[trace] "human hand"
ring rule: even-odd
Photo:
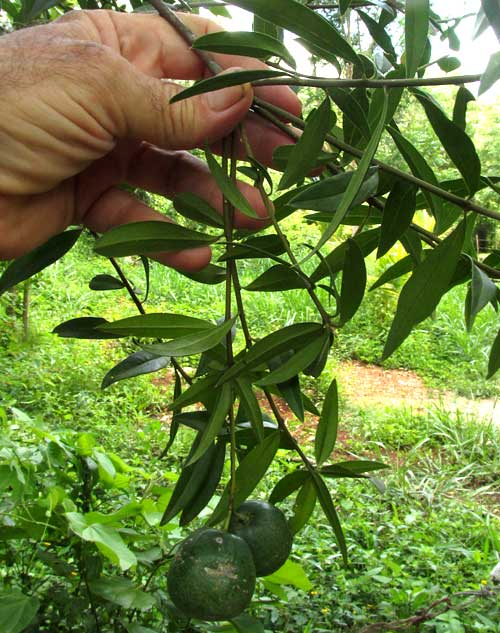
[[[222,197],[205,164],[184,150],[199,147],[225,137],[246,115],[245,126],[255,157],[269,166],[275,146],[292,142],[283,132],[247,113],[254,95],[249,85],[232,87],[169,105],[170,100],[181,88],[168,79],[197,79],[206,75],[203,63],[168,23],[156,15],[96,11],[74,11],[49,24],[19,31],[0,37],[0,259],[10,259],[24,254],[72,224],[82,224],[99,233],[126,222],[167,219],[117,186],[122,182],[170,197],[185,191],[195,193],[221,211]],[[210,260],[210,248],[206,247],[154,256],[163,263],[187,271],[203,268]],[[263,98],[296,115],[300,113],[300,101],[287,87],[260,87],[257,92]],[[264,68],[262,63],[245,57],[214,55],[221,67]],[[181,15],[182,19],[197,36],[220,28],[212,22],[195,15]],[[238,185],[261,218],[267,215],[259,191],[243,182]],[[237,226],[256,229],[264,223],[236,213]]]

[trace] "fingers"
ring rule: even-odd
[[[86,37],[109,47],[122,56],[141,72],[155,78],[186,79],[199,79],[205,76],[206,67],[203,61],[168,22],[156,14],[132,14],[110,11],[94,10],[72,12],[59,19],[55,24],[73,23],[78,22]],[[300,100],[289,87],[283,86],[257,88],[256,94],[299,117],[301,110]],[[211,20],[195,15],[177,13],[179,17],[195,36],[200,36],[208,33],[222,30],[220,26]],[[264,63],[253,58],[231,55],[213,54],[213,58],[224,68],[237,67],[248,69],[268,68]]]
[[[115,152],[96,163],[79,176],[76,188],[77,210],[76,215],[77,221],[82,221],[96,200],[112,186],[122,182],[127,182],[133,186],[171,198],[183,192],[190,192],[201,197],[222,214],[222,195],[204,162],[186,152],[169,152],[147,144],[121,142]],[[240,228],[255,230],[262,228],[268,223],[267,212],[260,194],[254,187],[242,182],[238,182],[238,187],[262,220],[251,218],[237,211],[235,215],[235,224]],[[100,209],[107,212],[107,207]]]
[[[149,221],[169,221],[166,217],[152,209],[127,192],[112,187],[102,195],[90,208],[83,219],[85,225],[95,232],[103,233],[117,226],[134,222]],[[194,249],[188,249],[174,253],[156,253],[150,255],[156,260],[168,266],[187,272],[197,271],[205,267],[210,262],[211,250],[208,246]]]

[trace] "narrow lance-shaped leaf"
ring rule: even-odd
[[[470,287],[466,298],[465,307],[465,319],[467,330],[471,331],[475,318],[479,312],[498,296],[498,289],[494,282],[473,262],[471,262],[472,268],[472,275]]]
[[[221,324],[194,334],[180,337],[166,343],[162,343],[154,345],[144,346],[146,350],[159,355],[168,356],[185,356],[198,354],[207,351],[220,343],[231,329],[235,322],[237,317]]]
[[[499,5],[498,0],[481,0],[482,8],[487,19],[490,24],[495,32],[498,40],[500,43],[500,16]]]
[[[106,291],[122,289],[125,287],[125,284],[119,279],[107,274],[100,274],[93,277],[89,284],[89,288],[95,291]]]
[[[102,390],[103,389],[119,381],[138,376],[155,372],[167,367],[171,359],[163,356],[158,356],[145,351],[139,351],[132,354],[112,368],[104,377],[101,386]]]
[[[489,357],[487,379],[491,378],[500,368],[500,330],[496,336],[493,343],[491,348]]]
[[[172,104],[197,95],[206,93],[232,86],[245,84],[261,79],[265,79],[288,76],[286,72],[275,70],[263,70],[241,70],[228,72],[224,72],[215,76],[195,82],[192,86],[183,90],[170,99],[170,103]]]
[[[197,461],[213,443],[218,434],[221,430],[223,426],[233,401],[232,389],[230,383],[225,383],[219,390],[213,411],[211,412],[209,420],[201,436],[199,445],[195,452],[189,460],[187,466]]]
[[[349,184],[335,213],[330,223],[323,233],[318,243],[313,251],[305,258],[308,259],[324,245],[330,238],[336,230],[353,202],[364,180],[377,149],[383,132],[385,128],[385,121],[387,109],[387,94],[381,113],[380,119],[360,161],[357,169]]]
[[[284,476],[275,486],[269,498],[269,503],[274,504],[278,503],[289,496],[304,484],[304,482],[308,479],[309,475],[306,470],[296,470]]]
[[[398,149],[414,175],[434,185],[439,186],[437,178],[421,153],[402,135],[394,127],[389,127],[388,130]],[[437,226],[436,230],[438,234],[441,232],[440,221],[442,210],[442,203],[440,198],[431,194],[426,189],[423,193],[435,217],[437,222]]]
[[[331,111],[329,98],[327,97],[310,117],[307,122],[303,133],[295,145],[288,160],[287,166],[283,174],[278,187],[280,189],[285,189],[290,187],[298,181],[306,177],[315,165],[317,157],[321,150],[324,142],[325,137],[331,126]]]
[[[197,38],[193,44],[194,49],[209,51],[219,53],[237,55],[242,55],[264,59],[275,56],[279,57],[295,69],[295,61],[284,44],[282,42],[268,34],[263,33],[240,31],[221,31],[208,34]]]
[[[265,386],[273,384],[279,384],[285,382],[298,374],[311,364],[316,358],[320,352],[324,343],[325,337],[329,335],[318,331],[318,338],[314,340],[304,347],[293,353],[291,357],[263,378],[258,381],[258,386]]]
[[[414,90],[415,95],[425,110],[427,117],[446,152],[461,174],[468,187],[471,196],[478,190],[480,182],[481,164],[473,143],[469,136],[459,127],[449,120],[445,113],[434,101],[429,95],[422,91],[418,90]]]
[[[381,231],[379,247],[377,253],[377,258],[383,256],[401,237],[408,229],[412,221],[416,205],[416,188],[413,184],[398,179],[395,184],[385,203],[381,227]]]
[[[293,534],[296,534],[306,525],[312,514],[316,505],[317,497],[317,491],[313,479],[309,477],[304,483],[297,494],[293,507],[293,514],[289,520],[289,526]]]
[[[475,100],[474,95],[464,86],[460,86],[456,94],[452,120],[459,128],[465,131],[466,127],[466,116],[468,103]]]
[[[222,476],[224,467],[226,448],[226,443],[223,441],[218,441],[213,452],[211,463],[206,476],[200,487],[193,496],[188,505],[182,512],[179,523],[182,526],[189,524],[207,505],[215,493]]]
[[[177,212],[190,219],[216,228],[221,228],[224,224],[222,216],[202,198],[190,192],[184,192],[174,197],[173,201],[173,205]]]
[[[9,265],[0,278],[0,295],[17,284],[31,277],[52,264],[59,259],[72,248],[81,234],[81,229],[66,231],[51,238],[44,244],[38,247],[32,251],[16,259]]]
[[[147,221],[126,224],[114,228],[102,235],[95,243],[94,250],[99,254],[109,257],[121,257],[135,255],[145,255],[156,252],[175,252],[185,249],[207,245],[216,241],[218,237],[195,231],[167,221]]]
[[[315,441],[315,458],[318,466],[328,459],[334,449],[336,441],[339,417],[338,412],[338,391],[336,379],[334,379],[330,385],[324,400],[322,411],[317,427]]]
[[[242,376],[235,381],[236,387],[240,400],[240,407],[242,407],[248,416],[258,441],[262,441],[264,438],[264,431],[262,414],[259,403],[252,388],[251,382],[246,377]]]
[[[479,90],[478,94],[481,95],[494,85],[500,78],[500,50],[491,55],[487,67],[484,72],[481,78]]]
[[[412,328],[430,315],[438,304],[443,294],[447,291],[459,260],[465,237],[465,221],[462,221],[459,226],[428,255],[421,264],[417,266],[401,291],[395,315],[384,350],[383,358],[387,358],[408,336]]]
[[[197,318],[184,315],[179,315],[171,313],[151,313],[126,318],[102,325],[99,329],[104,332],[125,336],[169,338],[176,338],[189,334],[199,332],[213,328],[213,324],[208,321]]]
[[[99,331],[96,327],[108,324],[107,320],[101,317],[78,317],[67,321],[58,325],[54,328],[53,333],[63,338],[96,339],[120,338],[120,334],[108,333]]]
[[[234,207],[246,215],[254,218],[258,217],[256,213],[248,201],[218,163],[209,149],[207,148],[205,151],[207,163],[211,173],[224,196]]]
[[[407,74],[409,78],[414,76],[419,66],[426,47],[429,27],[429,0],[406,0],[405,11],[405,53]]]
[[[240,375],[241,373],[259,366],[269,360],[290,349],[300,349],[316,338],[323,328],[321,323],[300,323],[285,327],[278,331],[268,335],[256,343],[236,360],[235,364],[224,373],[220,382],[225,382]]]
[[[370,288],[369,290],[371,291],[412,271],[414,264],[414,259],[409,255],[399,260],[392,265],[388,267]]]
[[[348,239],[346,248],[340,295],[340,303],[339,308],[341,324],[344,324],[354,316],[362,301],[366,287],[367,277],[365,262],[363,254],[359,246],[353,239]]]
[[[335,534],[344,563],[347,563],[347,548],[342,528],[329,491],[322,477],[316,472],[313,473],[313,478],[320,503],[324,513],[330,524]]]
[[[236,481],[235,492],[233,501],[234,507],[238,507],[250,495],[266,473],[279,447],[280,441],[280,432],[276,431],[267,436],[265,440],[253,448],[240,463],[236,471]],[[219,523],[227,514],[229,506],[229,495],[231,483],[229,482],[209,522],[212,525]]]
[[[244,288],[246,291],[257,292],[270,292],[283,291],[300,288],[306,288],[308,284],[307,280],[294,268],[289,265],[278,264],[268,269]]]
[[[359,63],[359,58],[354,50],[333,25],[327,20],[302,4],[294,0],[242,0],[234,0],[232,4],[249,11],[270,22],[279,26],[320,47],[329,53],[329,57],[339,56],[355,64]]]

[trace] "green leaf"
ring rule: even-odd
[[[173,223],[165,221],[145,221],[125,224],[114,228],[102,235],[96,242],[94,248],[95,252],[106,257],[119,257],[135,255],[145,255],[157,252],[175,252],[186,249],[199,247],[210,244],[216,241],[218,237],[194,231]]]
[[[290,585],[307,592],[311,590],[313,586],[306,574],[302,566],[299,564],[290,560],[287,560],[282,567],[272,574],[266,577],[266,580],[278,585]]]
[[[278,390],[279,394],[286,402],[295,416],[303,422],[305,413],[304,408],[304,394],[302,394],[300,387],[300,382],[297,375],[273,388]]]
[[[322,467],[320,471],[323,476],[335,478],[351,477],[358,478],[366,475],[365,473],[377,470],[390,468],[386,464],[379,462],[364,460],[351,460],[353,461],[340,462]]]
[[[359,63],[359,59],[356,53],[349,43],[343,38],[339,32],[328,20],[294,0],[242,0],[236,0],[231,4],[247,10],[264,19],[287,30],[312,43],[325,49],[331,58],[336,55],[355,64]]]
[[[296,66],[295,61],[283,43],[274,37],[263,33],[240,31],[222,31],[207,34],[196,39],[192,46],[195,49],[227,54],[238,55],[243,55],[263,59],[276,56],[282,59],[293,68]]]
[[[261,292],[270,292],[283,291],[300,288],[306,288],[308,284],[306,280],[296,269],[288,265],[277,264],[268,269],[244,288],[246,291]]]
[[[97,327],[109,323],[106,319],[99,317],[81,317],[77,318],[71,319],[55,327],[52,333],[56,334],[60,337],[65,338],[94,339],[105,339],[118,338],[121,336],[111,333],[102,332],[97,329]]]
[[[316,505],[317,498],[317,494],[314,482],[311,478],[308,478],[300,489],[296,497],[293,507],[293,514],[289,521],[289,526],[293,534],[296,534],[306,525],[312,514]]]
[[[277,189],[285,189],[289,188],[298,181],[306,177],[311,171],[315,165],[317,157],[321,150],[327,133],[331,126],[331,111],[329,98],[327,97],[308,119],[305,127],[303,133],[293,148],[286,167]]]
[[[205,151],[207,163],[211,173],[224,196],[234,207],[246,215],[253,218],[258,217],[256,213],[248,201],[239,190],[236,185],[224,171],[214,157],[208,147]]]
[[[261,622],[260,622],[247,614],[243,613],[230,621],[238,633],[265,633],[265,629]]]
[[[225,441],[218,441],[211,455],[211,462],[207,474],[202,483],[190,500],[188,505],[183,509],[179,522],[182,527],[189,524],[207,505],[215,493],[220,482],[223,473],[225,460],[226,446]],[[201,461],[200,459],[197,464]]]
[[[264,438],[264,430],[262,414],[259,403],[253,390],[251,382],[246,377],[241,376],[235,380],[236,389],[240,400],[240,407],[242,407],[251,423],[257,439],[261,442]]]
[[[217,228],[223,227],[224,223],[221,214],[214,209],[208,202],[193,193],[185,192],[174,197],[172,203],[177,212],[187,218],[203,224]]]
[[[491,348],[489,357],[488,368],[487,379],[491,378],[500,368],[500,330],[495,338]]]
[[[236,363],[224,373],[220,381],[222,383],[234,378],[245,372],[255,368],[278,355],[291,349],[299,350],[318,336],[323,331],[323,327],[320,323],[306,322],[291,325],[270,334],[258,341],[247,351],[237,358]]]
[[[289,496],[304,484],[304,482],[310,477],[306,470],[295,470],[284,476],[275,486],[269,498],[269,503],[273,504],[273,505],[282,501]]]
[[[339,205],[330,223],[323,233],[315,249],[308,255],[308,259],[316,252],[329,240],[340,224],[350,207],[356,202],[356,198],[367,175],[372,160],[373,160],[386,124],[387,103],[388,105],[387,95],[385,95],[384,104],[377,125],[354,174],[350,181]]]
[[[91,592],[112,603],[128,609],[137,609],[142,611],[151,609],[156,603],[154,596],[145,592],[138,587],[130,580],[126,578],[116,577],[102,577],[89,581],[89,587]]]
[[[200,270],[195,272],[177,271],[178,272],[185,277],[202,284],[213,285],[220,284],[226,280],[226,268],[209,263],[207,266]]]
[[[190,334],[204,331],[214,328],[213,324],[208,321],[184,315],[179,315],[171,313],[150,313],[126,318],[99,326],[99,330],[104,332],[122,336],[170,338],[176,338]]]
[[[390,37],[382,25],[362,10],[358,9],[357,12],[367,28],[375,43],[379,45],[387,54],[389,59],[394,62],[397,57],[395,50]]]
[[[35,0],[31,6],[26,16],[26,22],[31,22],[41,15],[43,12],[47,11],[58,4],[58,0]]]
[[[133,623],[125,623],[125,627],[127,631],[127,633],[156,633],[158,632],[148,627],[144,627],[136,623],[131,622]]]
[[[322,411],[317,427],[315,441],[315,457],[317,465],[320,466],[323,462],[327,460],[333,451],[336,443],[339,418],[339,414],[338,391],[336,378],[331,383],[324,400]]]
[[[17,590],[5,591],[0,592],[0,630],[4,633],[21,633],[34,619],[39,608],[40,604],[37,598],[27,596]]]
[[[254,32],[262,33],[270,35],[279,41],[283,42],[284,36],[283,29],[272,23],[259,17],[258,15],[254,15],[252,27]]]
[[[500,50],[491,55],[487,67],[484,72],[481,78],[479,90],[478,94],[481,95],[494,85],[500,78]]]
[[[348,239],[345,254],[339,305],[340,321],[342,325],[349,321],[355,314],[359,307],[362,301],[366,287],[367,277],[366,268],[363,253],[357,243],[352,239]]]
[[[387,268],[377,281],[370,287],[370,291],[374,290],[379,287],[396,279],[407,273],[411,272],[414,266],[414,259],[409,255],[399,260]]]
[[[460,128],[465,131],[466,127],[466,116],[468,103],[475,100],[474,95],[464,86],[460,86],[457,92],[454,105],[452,121]]]
[[[125,284],[119,279],[107,274],[99,274],[94,277],[89,283],[89,288],[95,291],[103,291],[116,290],[124,288]]]
[[[202,402],[207,395],[213,393],[215,383],[220,379],[220,373],[212,373],[194,382],[181,394],[177,397],[169,407],[170,410],[177,411],[191,404]]]
[[[189,460],[187,466],[196,462],[206,451],[213,442],[221,430],[227,417],[230,408],[234,400],[231,386],[228,382],[221,386],[217,394],[217,397],[213,411],[211,411],[209,420],[201,435],[199,444],[196,450]]]
[[[406,0],[405,9],[405,51],[407,76],[413,78],[419,66],[426,48],[429,28],[429,0]]]
[[[323,259],[319,265],[310,277],[311,282],[316,283],[326,276],[335,274],[341,270],[345,261],[345,254],[347,247],[347,240],[337,247]],[[358,246],[365,257],[371,253],[376,247],[379,241],[380,229],[376,228],[363,232],[359,233],[352,239]]]
[[[328,90],[328,93],[336,105],[341,109],[343,116],[343,124],[345,141],[354,144],[358,143],[360,138],[353,135],[354,130],[365,142],[369,141],[371,134],[370,127],[364,110],[354,91],[336,87]],[[350,134],[346,131],[348,130],[347,123],[351,126]]]
[[[101,388],[103,389],[117,382],[130,378],[155,372],[163,369],[168,366],[170,362],[170,358],[162,356],[158,356],[149,352],[143,351],[139,351],[132,354],[120,362],[105,375],[102,381]]]
[[[219,259],[219,261],[225,261],[229,259],[244,259],[263,258],[270,257],[274,255],[279,255],[285,252],[285,247],[281,239],[278,235],[265,235],[249,238],[241,243],[233,244],[228,249]]]
[[[413,184],[402,180],[397,180],[385,203],[381,227],[380,241],[377,253],[377,258],[379,258],[389,251],[392,246],[396,243],[407,230],[411,224],[416,206],[416,188]]]
[[[461,66],[461,61],[456,57],[449,56],[445,56],[436,61],[440,69],[447,73],[452,72],[457,69]]]
[[[499,0],[481,0],[482,8],[487,19],[490,24],[495,32],[495,33],[500,43],[500,9]]]
[[[234,507],[237,507],[243,503],[253,491],[264,476],[272,462],[280,443],[280,433],[277,431],[268,435],[264,441],[256,445],[245,457],[240,463],[236,471],[235,482]],[[226,487],[222,496],[210,520],[210,526],[219,523],[227,514],[229,507],[229,502],[230,482]]]
[[[165,356],[186,356],[198,354],[210,350],[220,343],[231,329],[237,318],[236,316],[228,321],[224,322],[220,325],[211,327],[200,332],[180,337],[166,343],[156,344],[145,346],[145,350],[158,355]]]
[[[288,203],[293,208],[321,211],[333,215],[337,210],[348,187],[357,172],[344,172],[322,180],[307,187],[301,190],[299,194],[293,197]],[[369,170],[365,178],[351,203],[350,207],[353,207],[363,202],[376,193],[378,186],[378,169],[374,168]]]
[[[461,252],[465,237],[465,222],[463,221],[451,234],[429,253],[422,263],[417,266],[401,291],[395,315],[383,353],[383,358],[387,358],[408,336],[412,328],[430,315],[438,304],[442,296],[447,290],[456,268]]]
[[[341,525],[336,511],[329,491],[321,476],[315,471],[313,475],[313,480],[315,484],[318,497],[324,513],[330,524],[334,532],[344,563],[347,563],[347,548]]]
[[[344,15],[347,10],[351,4],[352,2],[352,0],[339,0],[339,10],[341,15]]]
[[[439,187],[439,183],[433,171],[429,166],[422,154],[402,135],[395,129],[395,128],[389,127],[388,130],[396,145],[399,151],[415,176]],[[440,233],[440,219],[442,207],[442,203],[440,198],[431,194],[425,190],[423,193],[437,221],[437,232]]]
[[[191,97],[231,86],[240,85],[253,82],[262,79],[266,79],[287,76],[286,72],[283,71],[264,69],[258,70],[240,70],[222,73],[209,78],[197,81],[191,86],[180,92],[170,99],[170,103],[172,104]]]
[[[32,251],[14,260],[6,269],[0,278],[0,295],[9,289],[23,281],[33,276],[59,259],[72,248],[81,234],[81,229],[67,231],[50,238],[46,243],[38,247]]]
[[[469,331],[473,328],[474,321],[478,313],[491,302],[494,301],[498,294],[498,289],[495,283],[472,261],[472,277],[469,291],[466,298],[465,307],[465,319],[467,330]]]
[[[413,90],[414,93],[426,112],[427,117],[446,152],[461,174],[468,187],[471,196],[478,190],[480,184],[481,164],[472,140],[461,128],[456,126],[446,115],[439,105],[427,94],[420,90]]]
[[[260,387],[276,384],[278,385],[288,380],[297,375],[312,363],[317,357],[324,345],[325,338],[329,338],[329,334],[322,332],[318,332],[318,338],[312,341],[308,344],[292,354],[286,361],[257,382]]]
[[[212,443],[200,458],[194,462],[192,460],[199,448],[203,433],[204,432],[200,432],[193,443],[187,459],[187,463],[183,468],[162,518],[160,524],[164,525],[171,521],[179,512],[190,508],[190,504],[194,501],[199,492],[203,489],[220,452],[220,446]]]

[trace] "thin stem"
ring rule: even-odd
[[[333,88],[337,87],[344,88],[394,88],[428,86],[461,85],[465,83],[470,83],[477,82],[481,80],[482,75],[480,74],[446,77],[391,79],[353,79],[331,78],[308,78],[296,76],[292,77],[288,76],[257,80],[251,84],[255,87],[260,86],[287,85],[311,87],[324,88]]]
[[[448,201],[465,210],[471,210],[481,215],[495,219],[500,221],[500,214],[484,207],[476,203],[471,200],[462,198],[426,181],[398,169],[382,161],[375,159],[371,163],[377,166],[384,171],[414,184],[420,188],[430,192]],[[282,123],[278,117],[282,117],[288,119],[292,124],[301,129],[305,128],[305,122],[301,119],[286,111],[255,96],[254,103],[254,108],[277,126],[284,131],[289,129],[287,125]],[[327,134],[325,140],[332,145],[345,152],[357,158],[362,158],[364,152],[348,144],[330,134]]]

